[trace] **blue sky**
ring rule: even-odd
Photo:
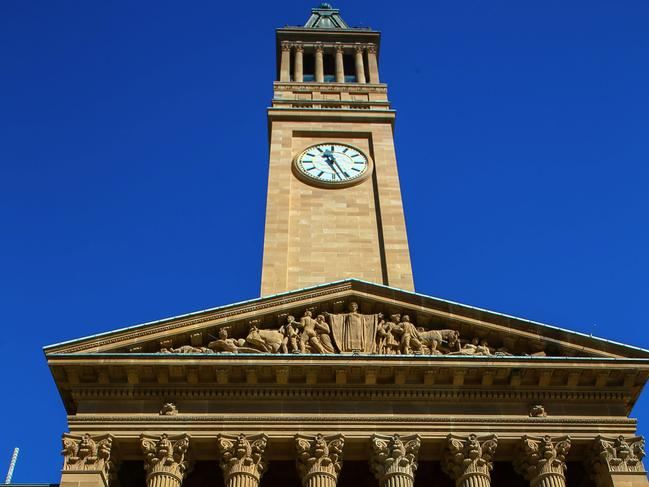
[[[0,4],[0,219],[0,286],[3,332],[0,342],[5,393],[0,410],[5,421],[0,441],[0,472],[4,472],[14,446],[22,447],[15,482],[58,482],[60,436],[65,430],[65,414],[41,352],[44,345],[138,323],[255,297],[259,294],[267,171],[266,109],[272,96],[275,27],[303,24],[315,2],[42,1],[4,0]],[[346,0],[336,2],[348,24],[373,27],[383,32],[379,69],[397,113],[396,146],[417,291],[649,348],[647,303],[649,264],[648,180],[649,144],[649,3],[644,0],[453,1],[401,2]],[[634,411],[643,433],[649,432],[649,402],[645,394]]]

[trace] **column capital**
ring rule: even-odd
[[[335,483],[342,468],[343,460],[344,436],[340,434],[325,436],[318,434],[314,436],[308,436],[297,434],[295,436],[296,458],[297,470],[303,484],[306,484],[308,479],[314,475],[324,475],[332,478]]]
[[[549,475],[558,475],[564,478],[564,473],[566,468],[565,459],[571,445],[570,436],[554,437],[548,435],[541,437],[535,437],[525,435],[522,439],[518,454],[514,462],[514,469],[534,485],[542,478]]]
[[[493,467],[493,459],[498,443],[498,439],[496,435],[488,435],[479,437],[475,434],[471,434],[467,436],[460,436],[449,434],[442,459],[442,468],[451,478],[455,480],[457,485],[461,485],[462,481],[468,476],[472,475],[485,477],[489,482],[490,478],[490,472]]]
[[[591,474],[594,478],[600,475],[615,472],[645,472],[642,460],[645,455],[644,444],[644,438],[640,436],[626,438],[621,435],[617,437],[607,437],[599,435],[593,442],[587,459],[587,463],[591,468]]]
[[[417,469],[418,452],[421,445],[421,440],[419,435],[413,435],[401,437],[396,434],[391,436],[374,434],[371,439],[372,451],[370,459],[370,469],[382,486],[390,476],[400,475],[407,476],[413,483],[415,473]]]
[[[355,53],[363,53],[366,48],[366,45],[359,43],[354,44]]]
[[[314,45],[314,50],[316,53],[318,52],[322,53],[324,50],[324,46],[322,42],[315,42]]]
[[[281,50],[284,51],[290,51],[291,47],[291,43],[288,41],[282,41],[281,44]]]
[[[111,434],[93,435],[88,434],[78,435],[68,433],[64,433],[62,437],[63,448],[61,453],[64,457],[63,471],[95,472],[100,474],[107,480],[115,470],[116,458],[113,446],[114,438]]]
[[[222,469],[225,481],[227,482],[229,478],[236,474],[242,474],[253,478],[258,482],[262,475],[267,470],[267,462],[265,458],[265,450],[268,443],[268,435],[262,434],[247,436],[243,434],[238,435],[219,435],[217,438],[217,443],[220,455],[220,465]]]
[[[292,44],[292,46],[295,50],[297,52],[303,52],[304,50],[304,45],[300,42],[296,42]]]
[[[373,44],[369,43],[371,44],[366,44],[366,48],[368,53],[372,54],[376,54],[377,50],[377,46],[374,44]]]
[[[145,458],[145,468],[147,472],[147,479],[157,474],[174,477],[178,482],[182,482],[185,476],[189,471],[192,463],[189,459],[187,454],[190,442],[190,437],[186,434],[171,436],[166,434],[156,435],[148,435],[142,434],[140,437],[140,445]]]
[[[342,43],[338,42],[333,45],[334,50],[338,53],[339,52],[343,53],[344,51],[344,46]]]

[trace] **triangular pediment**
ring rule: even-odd
[[[488,358],[505,357],[562,357],[649,358],[649,351],[535,322],[394,288],[352,279],[284,293],[170,318],[49,346],[45,348],[46,355],[75,354],[147,354],[227,355],[270,354],[349,354],[373,356],[402,355],[437,357],[471,356]],[[357,313],[349,315],[351,303],[358,303]]]

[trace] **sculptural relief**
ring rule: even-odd
[[[506,349],[491,347],[486,339],[477,337],[461,337],[457,330],[449,328],[431,329],[418,326],[408,314],[392,313],[387,320],[385,313],[361,314],[358,303],[351,301],[347,313],[333,313],[326,310],[320,311],[315,318],[313,308],[305,309],[298,322],[293,314],[280,316],[279,326],[274,327],[265,325],[256,320],[248,325],[247,332],[241,330],[241,325],[231,325],[218,328],[218,338],[208,343],[207,347],[187,345],[159,349],[159,353],[174,354],[230,354],[245,353],[294,354],[331,354],[342,353],[392,355],[438,355],[507,356],[512,354]],[[231,336],[233,328],[240,331]],[[532,355],[539,355],[545,352],[536,352]]]

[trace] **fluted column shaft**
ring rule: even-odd
[[[492,460],[497,447],[498,440],[495,435],[491,435],[479,437],[473,434],[466,436],[457,436],[449,433],[442,461],[442,468],[455,482],[457,487],[490,487],[490,472],[493,467]]]
[[[302,44],[296,44],[294,47],[294,70],[293,81],[299,82],[303,82],[303,53],[304,49]]]
[[[340,44],[335,47],[335,73],[336,79],[335,77],[337,83],[345,83],[344,62],[344,53],[343,48]]]
[[[365,47],[358,45],[355,48],[355,62],[356,74],[357,82],[362,84],[366,83],[365,73],[364,69],[363,52]]]
[[[314,49],[315,55],[315,81],[320,83],[324,82],[324,77],[323,54],[323,46],[320,44],[316,44]]]
[[[182,478],[175,475],[163,472],[154,472],[147,477],[147,487],[179,487],[182,483]]]
[[[225,487],[258,487],[260,479],[267,468],[267,463],[265,459],[265,451],[267,444],[267,436],[263,434],[250,436],[242,434],[237,436],[227,435],[218,435],[217,443],[220,454],[220,464],[225,482]]]
[[[280,72],[280,81],[285,82],[290,81],[290,59],[291,49],[289,41],[283,41],[281,44],[281,49]]]
[[[369,44],[367,48],[369,79],[369,83],[379,83],[379,76],[377,59],[376,46],[373,44]]]

